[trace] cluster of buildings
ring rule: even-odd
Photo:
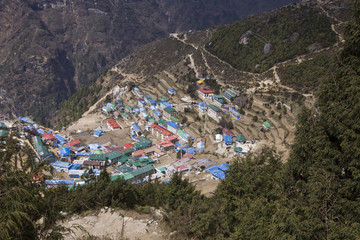
[[[107,103],[102,108],[102,112],[107,115],[113,114],[114,118],[105,122],[109,130],[123,129],[116,119],[120,117],[127,121],[131,121],[129,135],[132,140],[127,144],[109,147],[96,144],[83,144],[79,139],[70,139],[55,132],[41,128],[29,118],[19,118],[25,129],[37,133],[32,138],[32,143],[37,153],[39,160],[49,162],[53,167],[54,171],[68,173],[69,177],[67,181],[59,179],[50,180],[46,183],[50,185],[68,184],[73,186],[81,182],[81,178],[87,177],[90,173],[96,176],[108,165],[114,168],[113,180],[120,178],[133,182],[140,182],[145,180],[149,177],[154,178],[171,175],[176,172],[184,173],[194,169],[201,171],[205,169],[215,177],[219,179],[224,179],[228,164],[216,166],[216,163],[206,159],[202,159],[191,164],[197,152],[203,152],[205,147],[205,139],[200,137],[195,138],[185,131],[178,118],[178,112],[167,96],[161,96],[155,100],[148,94],[144,94],[139,88],[135,87],[132,92],[136,98],[136,103],[125,105],[121,97],[116,98],[115,103]],[[235,119],[239,119],[241,115],[233,106],[232,102],[239,94],[229,89],[218,95],[208,86],[201,79],[198,83],[198,95],[204,101],[197,104],[199,112],[207,115],[216,121],[221,121],[224,111],[228,110],[229,114]],[[217,134],[215,139],[219,142],[225,141],[225,145],[234,145],[235,153],[246,154],[248,150],[244,145],[246,141],[245,136],[241,135],[236,136],[228,129],[222,128],[223,134]],[[180,152],[180,158],[166,165],[159,167],[153,167],[167,152]],[[5,125],[0,122],[0,137],[7,134]],[[99,129],[91,134],[97,138],[104,134],[104,130]],[[168,96],[176,95],[176,90],[168,88]],[[270,122],[264,122],[264,128],[272,128]],[[148,139],[148,134],[151,134],[153,140]]]
[[[139,115],[138,122],[132,122],[129,134],[134,141],[120,146],[107,147],[96,144],[84,144],[78,139],[71,139],[40,127],[33,121],[29,118],[20,118],[21,123],[25,126],[26,130],[30,130],[37,135],[32,137],[32,143],[37,153],[39,161],[45,161],[52,165],[55,172],[60,172],[67,173],[72,181],[62,181],[54,179],[46,183],[50,185],[68,184],[69,183],[75,184],[81,178],[91,173],[97,175],[107,166],[113,166],[115,170],[115,174],[111,177],[114,180],[119,177],[131,181],[143,181],[145,177],[152,175],[158,177],[163,176],[166,168],[165,174],[170,174],[165,165],[161,171],[152,165],[169,151],[187,151],[182,161],[193,158],[196,149],[188,146],[188,143],[194,141],[193,137],[184,131],[179,123],[179,119],[176,118],[177,112],[169,102],[163,99],[159,101],[153,100],[150,95],[144,95],[139,88],[135,88],[133,92],[137,96],[143,98],[138,100],[138,105],[121,107],[123,103],[118,97],[116,104],[108,103],[101,110],[106,114],[110,114],[119,109],[123,111],[123,117],[128,118],[132,115]],[[109,130],[123,129],[115,119],[109,119],[106,123]],[[144,137],[143,130],[147,130],[158,141],[155,143],[149,139]],[[98,137],[105,133],[103,130],[98,130],[91,134]],[[205,141],[197,143],[201,152],[205,146]],[[183,166],[179,168],[175,167],[171,172],[180,171],[185,171]],[[175,90],[169,88],[169,94],[176,94]],[[143,124],[143,129],[139,126]],[[155,114],[159,112],[162,114]]]
[[[240,94],[232,90],[228,89],[218,96],[210,87],[205,84],[204,80],[197,81],[198,87],[197,93],[200,98],[208,103],[209,105],[203,102],[199,103],[199,113],[207,113],[209,117],[210,117],[216,121],[221,121],[223,112],[222,108],[229,110],[230,115],[235,119],[240,119],[241,115],[238,110],[235,109],[235,107],[230,107],[227,105],[232,105],[232,103],[235,99]]]

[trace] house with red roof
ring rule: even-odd
[[[132,156],[135,157],[140,157],[145,155],[144,150],[140,149],[141,150],[138,150],[134,152],[132,152]]]
[[[119,124],[114,120],[108,120],[107,123],[107,125],[110,130],[114,130],[119,129],[121,128]]]
[[[0,114],[0,121],[3,121],[8,119],[8,117],[6,115],[2,114]]]
[[[45,143],[57,144],[55,143],[57,143],[57,139],[52,133],[44,132],[42,139]]]
[[[158,157],[160,157],[166,154],[160,150],[162,149],[160,149],[156,146],[152,146],[143,150],[146,156],[153,156],[151,155]]]
[[[203,87],[199,87],[197,93],[198,91],[198,96],[203,99],[205,99],[209,97],[214,94],[214,91],[210,89],[210,88],[206,86],[201,86]]]
[[[161,148],[159,149],[162,149],[164,151],[168,151],[174,149],[175,149],[175,144],[171,142],[165,141],[161,142],[157,145]]]
[[[80,147],[81,143],[82,142],[78,139],[74,139],[76,140],[72,140],[71,142],[65,144],[66,146],[71,147]]]
[[[173,135],[164,139],[164,142],[171,142],[175,144],[178,140],[178,136],[177,135]]]
[[[120,151],[124,151],[123,150],[133,148],[134,145],[132,143],[128,143],[123,145],[124,149],[122,150]]]
[[[156,124],[153,124],[149,127],[151,127],[151,131],[154,136],[155,134],[157,138],[161,138],[162,139],[172,136],[172,133],[166,129],[165,129],[162,127]]]

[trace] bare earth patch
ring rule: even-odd
[[[92,212],[88,215],[84,216],[74,215],[67,220],[59,224],[64,227],[70,229],[70,231],[64,232],[63,235],[65,240],[69,240],[80,239],[88,237],[94,237],[112,239],[127,239],[150,240],[157,240],[168,239],[168,233],[161,229],[161,224],[147,215],[142,215],[132,211],[128,211],[107,209],[101,209],[98,213]]]

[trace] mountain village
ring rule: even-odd
[[[229,129],[243,120],[237,106],[232,102],[240,95],[237,91],[230,89],[225,90],[222,94],[217,94],[204,82],[210,80],[200,79],[196,82],[198,87],[196,93],[199,100],[195,101],[186,95],[182,98],[178,97],[179,85],[169,89],[160,96],[152,95],[138,86],[131,89],[126,88],[119,92],[119,86],[112,89],[113,101],[105,101],[106,104],[98,109],[96,114],[102,118],[97,127],[85,130],[78,129],[72,132],[66,131],[56,131],[39,126],[30,117],[19,117],[13,121],[2,115],[2,125],[1,136],[6,137],[10,129],[18,128],[24,143],[26,134],[31,134],[32,138],[29,143],[36,152],[36,161],[46,161],[52,166],[51,177],[46,177],[45,183],[49,186],[68,185],[69,189],[85,184],[105,170],[110,174],[112,180],[119,178],[135,183],[157,179],[161,182],[168,182],[173,173],[180,173],[205,189],[205,194],[215,190],[219,179],[224,179],[233,159],[246,156],[247,152],[256,150],[258,139],[248,139],[240,132]],[[267,131],[274,127],[266,120],[260,130]],[[191,127],[196,124],[200,126],[197,132]]]

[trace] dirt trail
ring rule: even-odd
[[[188,56],[191,64],[190,67],[194,70],[196,78],[198,79],[200,75],[198,69],[196,67],[194,60],[192,56],[194,54],[189,54]]]
[[[337,35],[338,36],[341,43],[344,43],[345,41],[342,35],[343,34],[341,34],[336,30],[335,26],[338,26],[344,23],[344,22],[338,19],[334,16],[330,15],[323,7],[324,6],[319,5],[319,8],[324,12],[327,17],[332,19],[338,23],[336,24],[331,24],[331,28],[333,32],[334,31]]]
[[[194,48],[194,49],[198,49],[198,47],[191,43],[186,42],[187,39],[186,34],[184,35],[185,39],[181,39],[178,37],[178,33],[173,33],[169,35],[171,36],[169,37],[172,37],[177,40],[185,44]]]

